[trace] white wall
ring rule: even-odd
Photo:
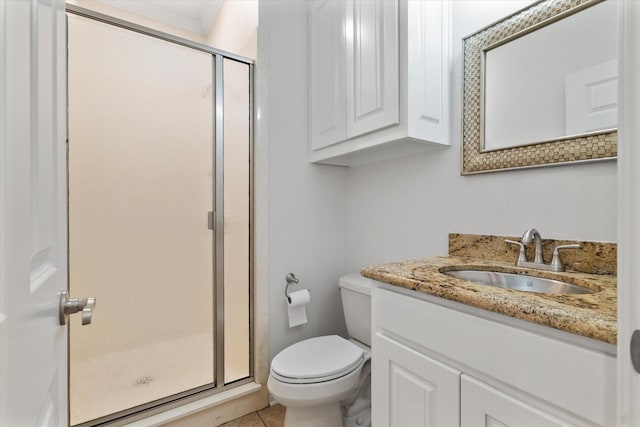
[[[297,341],[322,334],[344,333],[344,323],[337,285],[338,277],[346,272],[346,211],[345,196],[346,168],[308,163],[308,134],[307,101],[308,74],[307,63],[308,43],[307,2],[296,0],[261,0],[259,6],[259,37],[257,73],[268,73],[266,79],[258,77],[259,109],[269,116],[266,126],[258,140],[259,151],[268,143],[268,228],[269,244],[268,255],[270,359],[283,348]],[[301,283],[293,289],[308,288],[311,292],[311,303],[307,306],[308,324],[289,329],[284,293],[285,277],[288,272],[296,273]],[[268,101],[260,95],[266,89],[261,84],[266,84]],[[261,182],[255,184],[260,189]]]
[[[226,0],[223,4],[211,27],[206,39],[205,43],[218,49],[230,52],[254,59],[256,58],[257,40],[258,12],[258,0]]]
[[[616,242],[616,163],[611,161],[591,164],[541,168],[464,177],[460,176],[461,70],[461,39],[529,2],[479,1],[455,1],[453,12],[453,33],[452,146],[448,149],[349,169],[347,183],[347,224],[348,270],[357,270],[364,265],[447,254],[448,232],[520,236],[528,227],[536,226],[544,237]]]

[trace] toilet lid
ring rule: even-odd
[[[345,375],[353,370],[363,361],[364,353],[362,349],[350,342],[336,335],[311,338],[294,344],[283,350],[274,357],[271,366],[271,371],[281,377],[311,382],[315,379],[321,379],[326,380],[336,378]]]

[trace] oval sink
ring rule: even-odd
[[[515,290],[539,293],[566,294],[589,294],[595,291],[587,288],[556,280],[509,273],[478,270],[453,270],[451,271],[443,271],[443,273],[452,277],[486,285]]]

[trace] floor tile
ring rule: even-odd
[[[220,427],[264,427],[265,425],[260,418],[257,413],[252,413],[224,424]]]
[[[286,408],[280,404],[274,406],[266,408],[257,412],[264,423],[266,427],[284,427],[284,420],[285,412]]]

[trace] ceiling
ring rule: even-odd
[[[214,20],[221,8],[225,0],[97,0],[100,2],[121,9],[163,22],[200,35],[206,36],[208,33]]]

